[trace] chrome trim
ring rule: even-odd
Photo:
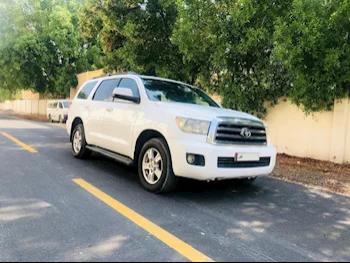
[[[238,144],[230,143],[217,143],[215,139],[218,129],[219,124],[223,123],[241,125],[246,126],[244,125],[250,126],[261,127],[266,128],[264,123],[260,121],[243,118],[225,117],[216,117],[211,123],[208,134],[207,138],[207,142],[211,144],[225,146],[236,145]],[[264,144],[256,144],[256,146],[265,146],[268,144],[266,143]],[[248,144],[243,142],[242,145],[246,145]],[[265,133],[266,135],[266,130]]]
[[[243,118],[239,118],[225,117],[218,117],[218,120],[221,122],[236,124],[241,125],[246,125],[260,127],[265,127],[264,123],[260,121]]]
[[[209,130],[208,136],[207,138],[207,142],[212,144],[216,144],[215,137],[218,127],[218,125],[222,120],[217,118],[215,119],[211,122],[211,124]]]

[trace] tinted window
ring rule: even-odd
[[[92,81],[94,82],[90,82],[84,85],[84,86],[79,93],[77,98],[80,99],[88,99],[88,98],[90,94],[97,82],[98,81]]]
[[[196,88],[184,84],[172,82],[162,80],[146,79],[142,79],[148,96],[151,101],[172,102],[186,103],[191,104],[207,106],[214,107],[219,107],[219,105],[213,100],[204,92]]]
[[[58,104],[59,103],[54,103],[53,106],[53,108],[57,108]]]
[[[106,80],[101,83],[96,92],[93,99],[95,101],[105,101],[112,102],[113,100],[113,90],[117,88],[120,81],[120,79],[109,79],[111,80]]]
[[[128,79],[124,78],[126,79],[122,79],[119,85],[120,88],[126,88],[131,90],[133,95],[133,97],[138,98],[140,97],[138,86],[136,81],[132,79]]]

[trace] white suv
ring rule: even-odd
[[[62,123],[66,122],[66,121],[68,117],[68,110],[70,103],[70,101],[51,101],[51,102],[47,104],[47,117],[49,122],[58,121],[56,122]]]
[[[116,75],[110,75],[88,81],[79,91],[70,108],[67,124],[67,128],[72,144],[73,155],[78,158],[88,157],[92,152],[97,152],[126,164],[137,166],[140,179],[142,184],[147,190],[157,193],[169,192],[175,188],[180,176],[205,181],[231,179],[241,179],[248,183],[253,182],[257,176],[268,175],[273,171],[276,161],[276,148],[268,143],[265,125],[258,119],[248,114],[230,110],[224,109],[201,90],[181,82],[146,76],[141,76],[134,73],[125,73]]]

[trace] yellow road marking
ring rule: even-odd
[[[22,142],[8,134],[4,132],[1,133],[1,134],[14,142],[23,148],[32,153],[37,153],[37,151],[28,145]]]
[[[163,229],[129,208],[106,194],[84,180],[82,179],[73,179],[73,183],[74,182],[93,195],[130,220],[157,238],[176,251],[188,259],[193,262],[214,262],[214,261],[200,252]]]

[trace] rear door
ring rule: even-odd
[[[84,85],[80,90],[75,99],[70,110],[70,113],[72,117],[79,117],[83,120],[85,131],[86,140],[88,144],[92,144],[90,142],[90,134],[89,130],[90,122],[90,118],[91,102],[92,92],[99,81],[97,80],[93,80],[95,81],[90,81],[84,84]]]

